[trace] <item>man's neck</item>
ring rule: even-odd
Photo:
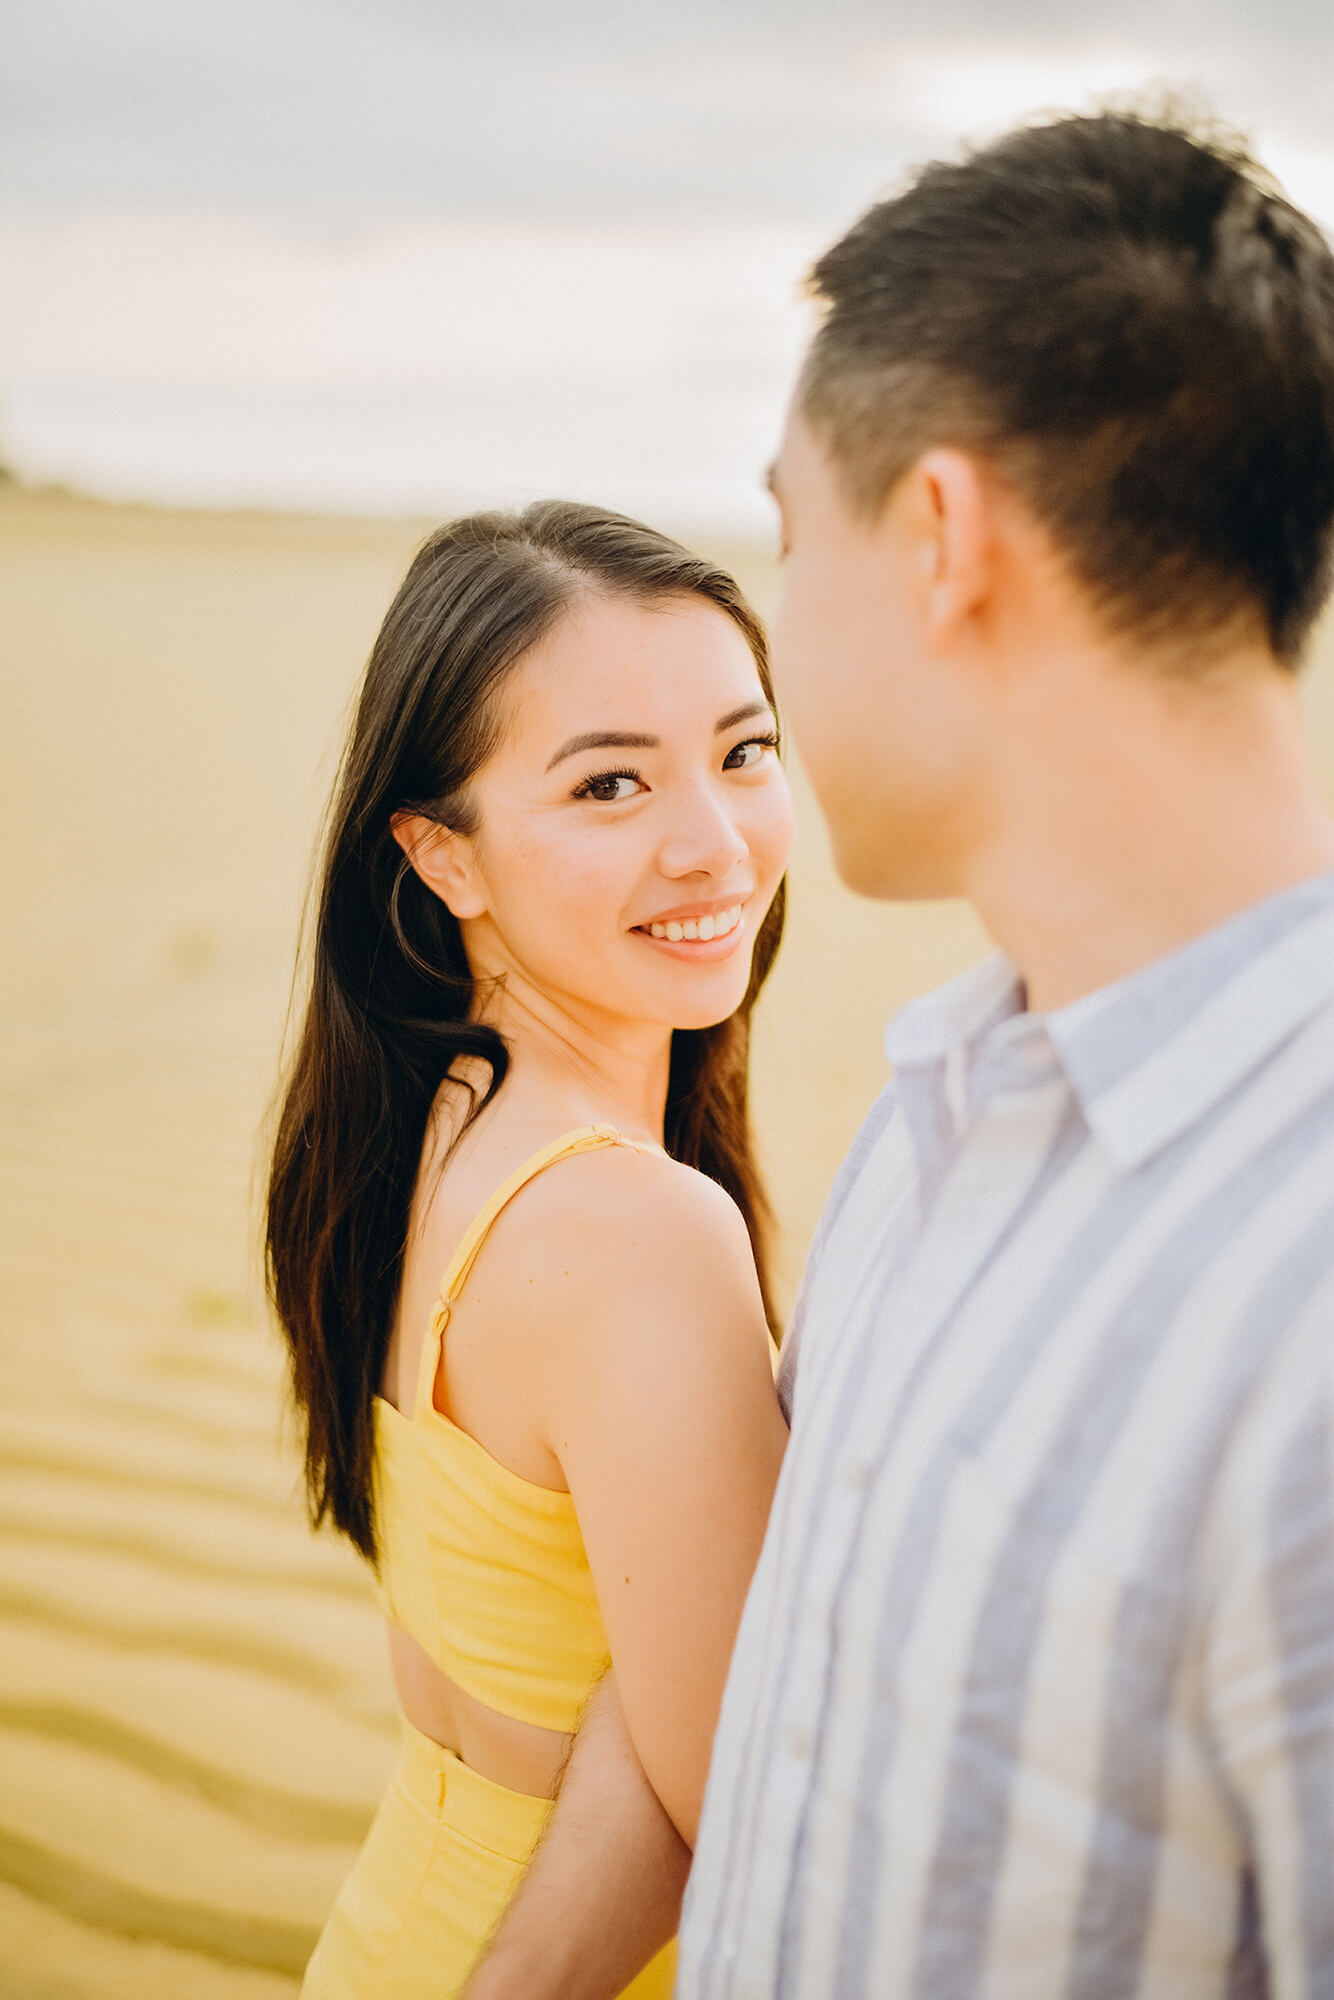
[[[1282,889],[1334,868],[1334,822],[1322,802],[1309,761],[1294,686],[1281,668],[1242,658],[1198,684],[1169,682],[1147,670],[1098,662],[1089,674],[1042,676],[1028,715],[1017,719],[1011,752],[1000,754],[988,834],[969,859],[964,888],[992,934],[1019,966],[1034,1011],[1057,1008],[1135,971]]]

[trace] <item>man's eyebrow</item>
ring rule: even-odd
[[[714,734],[721,734],[746,720],[763,715],[772,717],[773,711],[770,703],[763,699],[758,699],[726,714],[716,725]]]
[[[546,767],[548,773],[568,757],[590,750],[601,748],[634,748],[643,749],[660,747],[660,740],[657,736],[627,732],[595,731],[580,734],[568,739],[553,756]]]
[[[778,481],[778,471],[777,460],[769,464],[765,471],[763,482],[764,487],[776,500],[779,496]]]

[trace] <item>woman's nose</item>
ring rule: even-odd
[[[749,847],[739,827],[716,797],[701,790],[678,813],[660,849],[660,865],[664,874],[673,878],[703,873],[720,882],[748,857]]]

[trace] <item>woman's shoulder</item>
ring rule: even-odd
[[[636,1257],[674,1255],[706,1243],[720,1251],[732,1246],[751,1262],[748,1233],[741,1212],[726,1191],[705,1174],[676,1160],[660,1148],[610,1141],[560,1159],[526,1188],[529,1227],[565,1254],[584,1260],[618,1261],[631,1251]]]
[[[626,1143],[606,1143],[559,1158],[525,1184],[494,1223],[495,1249],[486,1283],[492,1305],[521,1308],[540,1296],[547,1324],[568,1320],[586,1330],[623,1318],[627,1309],[656,1315],[670,1301],[682,1304],[706,1291],[718,1307],[762,1311],[752,1249],[744,1217],[727,1192],[707,1176],[657,1149],[641,1149]]]

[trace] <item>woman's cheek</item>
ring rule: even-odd
[[[620,914],[626,902],[626,889],[621,870],[613,865],[613,858],[608,852],[608,842],[589,841],[572,843],[557,859],[556,865],[547,872],[546,902],[549,909],[557,916],[566,935],[579,939],[585,951],[590,940],[609,929],[620,930]]]
[[[776,887],[788,860],[795,832],[795,808],[787,781],[780,768],[777,780],[770,789],[762,826],[757,836],[756,849],[763,855],[763,865],[771,887]]]

